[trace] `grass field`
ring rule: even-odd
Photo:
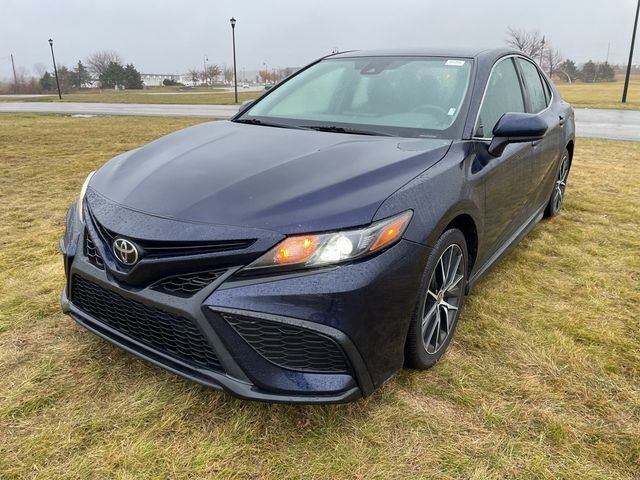
[[[63,231],[65,209],[78,192],[86,173],[116,154],[199,120],[119,117],[73,118],[58,116],[0,115],[0,452],[0,478],[180,478],[297,479],[526,478],[637,479],[640,471],[640,184],[640,143],[578,140],[565,209],[558,218],[539,224],[514,252],[481,281],[467,301],[455,339],[449,352],[435,368],[427,372],[404,371],[370,398],[343,406],[279,406],[239,401],[191,383],[149,365],[95,337],[60,313],[58,302],[64,275],[56,244]]]
[[[640,80],[635,79],[630,82],[628,93],[627,102],[623,104],[621,101],[624,85],[623,79],[613,82],[586,84],[588,83],[572,83],[574,84],[560,83],[556,84],[563,98],[574,106],[574,108],[601,108],[624,109],[640,110]]]
[[[90,90],[82,92],[63,95],[62,102],[105,103],[117,103],[162,104],[198,104],[227,105],[235,103],[234,93],[225,91],[211,91],[181,92],[173,90],[164,91],[158,88],[148,91],[138,91]],[[49,96],[16,98],[0,96],[0,101],[49,102],[60,102],[56,94]],[[263,91],[238,91],[238,99],[240,103],[246,100],[257,98]]]

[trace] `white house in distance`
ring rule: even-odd
[[[145,73],[141,73],[141,78],[145,86],[163,86],[163,80],[168,79],[173,80],[177,82],[182,82],[182,75],[172,74],[167,74]]]

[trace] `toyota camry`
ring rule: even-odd
[[[240,109],[232,120],[209,122],[181,130],[115,157],[88,177],[67,213],[66,231],[60,243],[67,281],[62,293],[62,309],[84,327],[120,347],[174,373],[242,398],[277,402],[310,403],[345,402],[369,395],[403,367],[429,369],[443,356],[454,335],[465,297],[484,273],[544,217],[556,216],[562,206],[574,149],[575,133],[573,111],[537,64],[519,51],[502,50],[422,50],[360,51],[335,54],[315,61]]]

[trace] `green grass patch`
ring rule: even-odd
[[[93,103],[158,104],[197,104],[226,105],[235,104],[234,93],[217,89],[195,89],[191,91],[180,91],[170,87],[163,88],[159,87],[147,90],[131,90],[127,91],[101,90],[94,89],[76,93],[64,94],[62,100],[59,100],[57,95],[34,97],[13,98],[0,96],[0,101],[9,102],[13,101],[34,102],[70,102]],[[239,103],[251,99],[255,99],[264,92],[245,91],[239,90],[238,95]]]
[[[64,275],[56,243],[63,233],[65,212],[88,172],[115,155],[177,129],[201,122],[197,119],[112,117],[74,118],[54,115],[0,115],[0,408],[0,478],[247,478],[274,479],[539,478],[634,479],[640,470],[640,172],[640,143],[578,139],[565,208],[558,218],[540,223],[504,261],[495,267],[467,299],[455,339],[442,361],[428,372],[404,371],[371,397],[349,405],[301,407],[243,402],[194,384],[149,365],[85,331],[60,312],[58,301]]]

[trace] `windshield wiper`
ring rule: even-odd
[[[326,132],[339,133],[352,134],[359,135],[382,136],[394,136],[388,133],[370,130],[365,130],[355,129],[347,127],[343,127],[335,125],[313,125],[309,126],[304,126],[303,128]]]
[[[260,120],[256,118],[241,118],[232,121],[235,123],[240,123],[247,124],[264,126],[280,128],[297,129],[303,129],[305,128],[295,125],[291,125],[265,121],[264,120]]]

